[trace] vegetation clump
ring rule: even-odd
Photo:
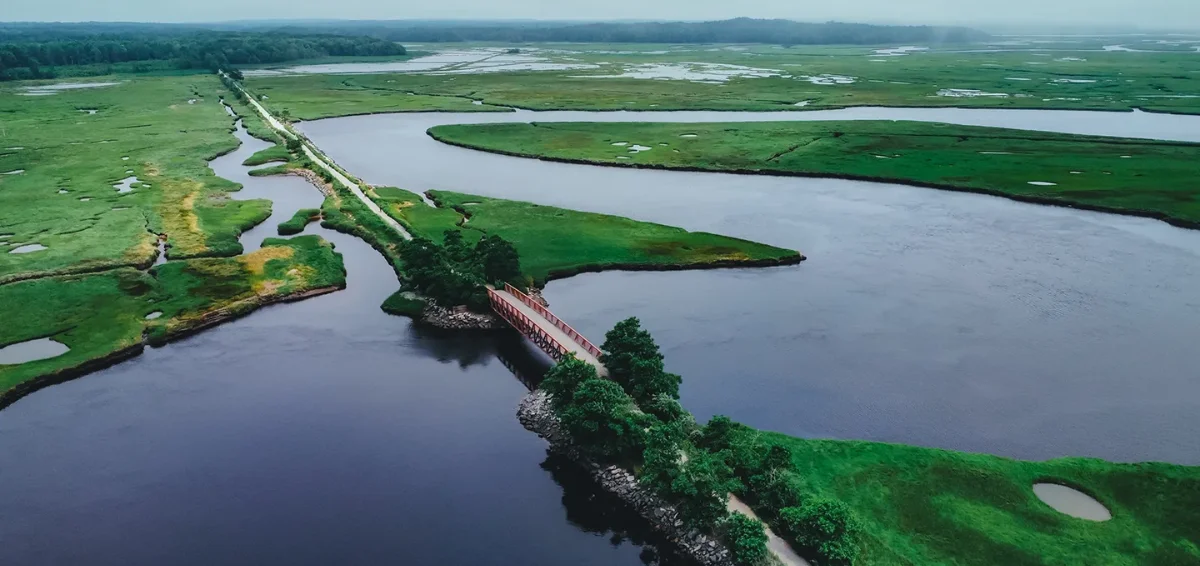
[[[400,246],[399,252],[404,264],[404,275],[414,290],[439,305],[448,307],[462,305],[479,312],[486,312],[490,307],[486,285],[502,285],[507,282],[520,283],[521,273],[519,256],[512,244],[497,236],[487,236],[478,240],[474,246],[467,246],[459,231],[449,230],[444,233],[442,246],[422,237],[416,237]]]
[[[300,209],[288,220],[278,225],[278,231],[279,235],[292,235],[297,234],[303,231],[309,223],[320,219],[322,212],[318,209]]]

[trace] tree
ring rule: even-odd
[[[302,142],[297,138],[289,138],[286,142],[286,147],[289,152],[295,154],[300,154],[302,151]]]
[[[687,451],[687,460],[683,464],[680,472],[672,481],[670,491],[685,522],[691,527],[705,529],[712,527],[727,514],[726,510],[729,492],[739,486],[728,468],[723,462],[702,450]]]
[[[691,414],[676,400],[666,395],[657,395],[639,404],[642,409],[659,419],[663,424],[676,428],[686,436],[691,434],[695,428],[695,423]]]
[[[717,452],[730,447],[736,429],[739,425],[728,417],[723,415],[715,415],[701,430],[699,445],[707,449],[712,452]]]
[[[671,489],[673,481],[681,472],[682,449],[680,441],[669,427],[660,423],[651,427],[646,436],[642,467],[639,474],[639,482],[661,496],[668,498],[673,496]]]
[[[460,230],[444,230],[443,237],[443,247],[450,259],[457,262],[465,262],[469,260],[470,252],[463,240]]]
[[[820,558],[822,563],[840,566],[852,565],[859,555],[859,539],[862,529],[861,524],[846,505],[841,501],[820,497],[807,498],[801,506],[784,508],[780,513],[781,522],[785,530],[798,544],[815,552]]]
[[[678,399],[678,388],[681,380],[678,375],[664,373],[663,364],[663,356],[651,335],[640,327],[640,322],[635,316],[617,323],[606,335],[606,339],[601,349],[606,353],[601,357],[612,379],[621,384],[639,403],[657,395],[666,395]]]
[[[738,512],[732,512],[720,525],[723,532],[723,538],[731,552],[735,563],[741,566],[751,566],[762,564],[768,555],[768,550],[766,544],[768,540],[763,523]]]
[[[519,255],[516,249],[511,243],[496,235],[491,235],[483,238],[476,245],[476,254],[483,266],[483,276],[487,281],[495,283],[518,281],[522,275]]]
[[[626,390],[639,404],[648,403],[656,397],[664,396],[673,399],[677,399],[681,379],[680,375],[664,372],[662,359],[634,359],[630,365]]]
[[[557,410],[564,427],[576,442],[590,455],[605,459],[618,460],[639,456],[644,450],[644,428],[647,423],[645,416],[635,412],[631,401],[618,385],[608,380],[597,378],[586,380],[578,386],[570,403]]]
[[[573,402],[574,395],[580,384],[588,380],[598,378],[595,367],[571,355],[559,362],[548,371],[539,387],[550,394],[552,402],[556,408],[567,406]]]

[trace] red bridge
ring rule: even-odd
[[[488,288],[489,297],[494,311],[556,361],[560,361],[569,354],[573,354],[578,358],[596,367],[599,375],[607,377],[607,371],[599,360],[603,352],[585,337],[561,320],[545,307],[513,286],[506,284],[503,290]]]

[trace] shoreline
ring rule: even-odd
[[[136,343],[66,368],[62,368],[19,383],[0,393],[0,411],[28,395],[51,386],[67,382],[113,366],[141,355],[147,346],[160,347],[186,338],[211,327],[247,316],[264,307],[276,304],[294,302],[344,289],[344,285],[324,287],[281,295],[264,297],[260,296],[252,297],[204,314],[196,319],[182,323],[179,328],[169,331],[162,337],[151,337],[145,330]]]
[[[1200,109],[1194,112],[1178,112],[1150,109],[1140,106],[1132,106],[1126,109],[1110,108],[1073,108],[1046,106],[1014,107],[1010,106],[989,106],[878,104],[851,105],[808,106],[800,108],[791,105],[770,109],[735,109],[714,107],[633,109],[627,108],[605,109],[584,109],[568,107],[533,107],[514,104],[500,104],[484,102],[486,106],[536,113],[554,112],[613,113],[619,112],[631,114],[646,113],[702,112],[725,113],[762,113],[785,112],[800,114],[808,112],[845,110],[864,108],[932,109],[1039,111],[1127,113],[1145,112],[1143,113],[1177,116],[1200,116]],[[342,118],[382,115],[430,114],[444,114],[451,113],[478,114],[501,113],[506,111],[456,110],[408,110],[399,109],[362,111],[310,119],[294,119],[293,125],[305,122],[311,123]],[[450,95],[424,95],[429,96],[454,96]]]
[[[684,554],[704,566],[734,566],[730,551],[720,540],[684,526],[678,510],[670,503],[661,499],[640,485],[633,473],[614,465],[602,466],[584,457],[576,448],[573,441],[562,428],[549,405],[549,395],[538,388],[521,399],[517,409],[517,417],[522,426],[547,441],[551,450],[561,453],[583,468],[601,488],[614,495],[645,519],[656,530],[663,534]]]
[[[675,166],[633,163],[625,164],[579,158],[569,158],[539,155],[484,147],[440,137],[432,128],[426,131],[428,136],[437,141],[451,146],[500,155],[551,162],[607,167],[686,172],[690,172],[823,179],[836,179],[901,185],[955,192],[987,195],[1025,203],[1059,207],[1158,220],[1173,226],[1186,229],[1200,230],[1200,222],[1177,218],[1161,212],[1135,209],[1126,209],[1066,201],[1045,197],[1012,194],[995,189],[966,187],[947,184],[843,173],[817,173],[793,171],[739,170],[722,170],[690,166]]]

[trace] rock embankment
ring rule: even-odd
[[[734,566],[729,551],[717,539],[686,527],[675,508],[640,485],[633,474],[617,466],[602,466],[591,461],[580,453],[569,436],[563,429],[549,402],[549,394],[536,389],[523,399],[518,409],[518,417],[522,425],[548,441],[553,449],[566,455],[586,469],[597,483],[629,505],[689,556],[703,566]]]
[[[423,310],[421,318],[422,322],[439,328],[457,330],[494,330],[508,328],[507,323],[497,316],[490,314],[475,313],[463,308],[446,308],[433,305],[429,305]]]

